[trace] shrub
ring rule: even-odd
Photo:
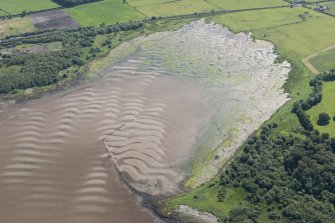
[[[320,113],[319,116],[319,120],[318,118],[317,124],[321,126],[328,125],[330,120],[330,116],[326,113]]]

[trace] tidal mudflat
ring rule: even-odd
[[[212,177],[222,162],[233,154],[246,137],[254,131],[289,99],[282,89],[291,67],[287,62],[275,63],[277,55],[273,51],[273,45],[267,42],[252,40],[250,34],[233,34],[223,27],[200,20],[190,24],[177,31],[157,33],[135,39],[119,46],[106,58],[94,65],[92,73],[100,77],[95,80],[70,89],[24,103],[10,106],[0,113],[0,197],[1,201],[0,214],[4,222],[149,222],[156,221],[149,213],[141,209],[138,200],[120,180],[119,176],[133,189],[153,195],[158,195],[178,192],[179,186],[191,172],[186,166],[197,154],[204,155],[212,154],[214,158],[203,162],[203,169],[194,176],[194,185]]]

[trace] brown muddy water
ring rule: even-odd
[[[275,64],[275,55],[271,44],[263,42],[255,42],[246,34],[233,34],[220,26],[197,21],[177,31],[161,33],[139,38],[122,45],[111,52],[111,56],[105,59],[93,69],[100,78],[73,88],[23,103],[9,106],[0,113],[0,223],[10,223],[69,222],[73,223],[134,222],[143,223],[158,221],[146,210],[140,206],[140,199],[123,184],[120,177],[133,189],[153,195],[176,193],[180,184],[188,174],[184,165],[188,162],[201,143],[211,141],[210,145],[215,145],[228,137],[233,130],[240,133],[224,151],[229,155],[245,137],[257,128],[288,100],[287,96],[281,88],[285,81],[290,68],[288,63]],[[118,56],[123,60],[115,62]],[[205,173],[209,177],[214,173]]]

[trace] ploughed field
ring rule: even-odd
[[[110,56],[95,64],[93,73],[99,75],[98,79],[67,90],[24,103],[5,107],[0,114],[0,197],[1,203],[0,210],[1,222],[81,222],[152,222],[154,218],[141,208],[137,199],[120,180],[119,175],[131,188],[153,195],[157,195],[177,192],[182,181],[191,174],[196,175],[194,185],[202,182],[215,174],[218,166],[235,152],[244,139],[255,130],[289,99],[282,89],[290,69],[288,62],[275,63],[276,55],[271,44],[263,41],[253,41],[248,33],[233,34],[223,27],[200,20],[190,24],[177,31],[157,33],[135,39],[121,45],[112,51]],[[203,156],[212,158],[201,161],[203,171],[192,173],[187,166]]]

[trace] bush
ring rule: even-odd
[[[330,120],[330,116],[326,113],[321,113],[320,115],[319,113],[319,118],[317,122],[318,125],[323,126],[328,125]]]

